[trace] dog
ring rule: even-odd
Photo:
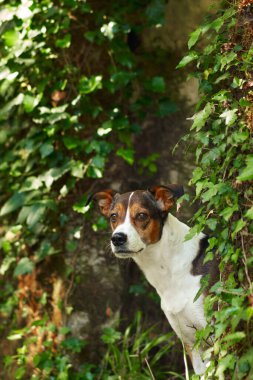
[[[217,264],[213,262],[204,263],[205,250],[208,246],[208,236],[201,232],[189,240],[184,240],[190,229],[186,224],[181,222],[169,212],[176,200],[184,194],[182,186],[173,184],[166,186],[156,186],[148,190],[138,190],[121,194],[117,193],[112,190],[107,190],[95,193],[88,200],[87,204],[93,199],[98,202],[101,213],[110,220],[112,230],[111,243],[111,249],[115,256],[121,259],[132,258],[137,264],[151,285],[155,288],[161,299],[161,307],[174,331],[181,340],[191,360],[195,374],[201,375],[205,370],[207,363],[202,360],[203,348],[194,348],[196,330],[204,328],[206,323],[203,304],[205,295],[201,294],[194,302],[194,300],[201,286],[200,281],[203,275],[209,273],[213,280],[217,275]]]

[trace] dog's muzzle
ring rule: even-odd
[[[117,232],[119,233],[114,233],[111,238],[111,242],[112,250],[115,255],[120,258],[129,258],[138,253],[142,251],[145,248],[141,248],[138,250],[129,250],[128,244],[128,238],[126,234],[121,232]]]

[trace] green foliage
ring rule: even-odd
[[[166,379],[168,374],[161,369],[160,360],[169,350],[173,345],[172,333],[167,334],[156,337],[152,336],[154,326],[144,331],[141,329],[141,314],[137,313],[134,323],[127,328],[123,335],[119,332],[112,328],[106,328],[102,336],[102,340],[107,344],[107,350],[102,367],[100,378],[104,380],[111,379],[119,379],[148,380],[154,377],[153,373],[155,373],[156,379]],[[155,369],[158,367],[159,371]]]
[[[0,313],[4,321],[0,331],[18,330],[23,325],[27,326],[19,335],[17,351],[6,358],[6,372],[18,379],[30,378],[34,379],[93,379],[92,367],[85,363],[82,374],[76,373],[72,368],[68,352],[79,353],[82,349],[81,343],[72,339],[61,341],[61,332],[55,327],[52,333],[49,321],[55,319],[55,309],[59,319],[56,325],[63,323],[65,300],[52,300],[52,285],[59,276],[68,277],[72,269],[59,267],[59,273],[49,273],[47,266],[55,255],[62,255],[66,252],[74,253],[77,248],[76,239],[80,238],[80,232],[65,234],[70,212],[81,212],[88,218],[89,207],[85,206],[87,198],[80,195],[92,187],[92,181],[103,178],[113,155],[131,165],[135,162],[133,135],[141,132],[141,123],[148,112],[165,116],[178,109],[166,94],[166,79],[155,71],[147,75],[146,62],[155,58],[147,52],[143,63],[128,42],[129,33],[137,35],[148,26],[163,24],[165,2],[161,0],[138,2],[132,0],[125,3],[69,0],[28,0],[7,0],[0,3],[1,40],[0,45],[1,58],[0,69],[0,148],[1,152],[0,175],[0,214],[1,220],[0,237],[1,259],[0,270],[1,278]],[[140,163],[142,172],[156,172],[155,156],[147,157]],[[38,333],[41,338],[41,346],[37,347],[34,342],[34,322],[42,320]],[[103,217],[92,224],[94,230],[105,229],[107,225]],[[41,272],[46,279],[41,281]],[[136,21],[136,14],[142,14]],[[11,338],[18,339],[16,333]]]
[[[222,379],[250,379],[253,375],[253,358],[252,354],[253,338],[253,298],[252,221],[253,190],[251,181],[253,177],[252,145],[252,94],[251,88],[253,58],[251,33],[252,27],[242,21],[246,17],[245,8],[231,2],[215,16],[209,17],[206,22],[191,34],[188,46],[190,50],[177,67],[183,67],[194,60],[195,71],[191,75],[199,80],[200,100],[192,117],[193,123],[191,129],[190,139],[195,140],[196,158],[197,166],[192,175],[191,184],[196,187],[196,196],[194,200],[200,202],[201,206],[193,219],[194,225],[187,238],[193,236],[207,226],[211,232],[210,246],[207,260],[211,260],[214,254],[220,259],[220,281],[212,287],[211,294],[206,298],[205,306],[208,323],[206,329],[197,333],[198,343],[209,340],[210,334],[212,343],[205,356],[210,362],[204,378]],[[207,286],[206,278],[202,286]],[[202,43],[198,49],[200,38]]]

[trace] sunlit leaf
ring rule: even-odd
[[[181,68],[185,66],[189,63],[198,58],[198,56],[197,52],[193,51],[192,51],[184,57],[182,59],[176,67],[177,68]]]
[[[121,157],[131,165],[133,164],[134,160],[134,151],[131,149],[127,149],[121,148],[117,150],[116,154]]]
[[[23,105],[25,112],[29,113],[33,111],[35,107],[39,104],[41,97],[41,95],[35,96],[27,94],[24,97],[23,101]]]
[[[102,34],[109,39],[113,39],[115,35],[118,31],[118,26],[116,22],[112,21],[111,20],[108,24],[104,24],[100,29]]]
[[[237,178],[238,180],[243,181],[252,180],[253,178],[253,155],[248,155],[246,158],[246,167],[243,169],[242,170],[240,174]]]
[[[245,216],[250,219],[253,219],[253,206],[246,212]]]
[[[88,77],[83,76],[80,80],[79,86],[80,92],[80,93],[87,94],[88,94],[102,88],[102,76],[98,75],[100,76],[92,76],[88,78]]]
[[[20,36],[18,31],[13,29],[11,30],[7,30],[2,36],[3,40],[4,40],[6,45],[10,47],[13,47],[19,40]]]
[[[193,32],[190,34],[190,38],[188,42],[188,48],[190,49],[195,45],[199,38],[202,32],[202,30],[203,29],[199,28],[197,29]]]
[[[61,39],[57,39],[56,42],[56,46],[62,48],[69,48],[71,44],[71,34],[67,33],[69,34],[67,34]]]
[[[193,123],[191,127],[192,130],[195,129],[198,131],[204,126],[209,117],[213,111],[214,108],[212,103],[207,103],[204,108],[204,109],[193,115],[189,120],[193,120]]]

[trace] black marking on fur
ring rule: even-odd
[[[218,266],[219,262],[215,254],[213,259],[205,263],[204,264],[204,260],[209,243],[208,242],[209,236],[205,235],[199,242],[199,248],[198,252],[196,256],[192,262],[192,265],[191,274],[195,276],[200,275],[205,276],[203,275],[208,275],[209,277],[209,283],[207,288],[206,291],[208,294],[209,289],[218,281],[219,277],[219,270]]]
[[[197,254],[192,263],[192,267],[191,272],[194,276],[200,275],[204,275],[209,273],[209,272],[211,261],[208,261],[208,262],[204,264],[204,260],[206,252],[206,248],[207,249],[209,244],[208,241],[209,237],[207,235],[200,239],[199,244],[199,249]]]

